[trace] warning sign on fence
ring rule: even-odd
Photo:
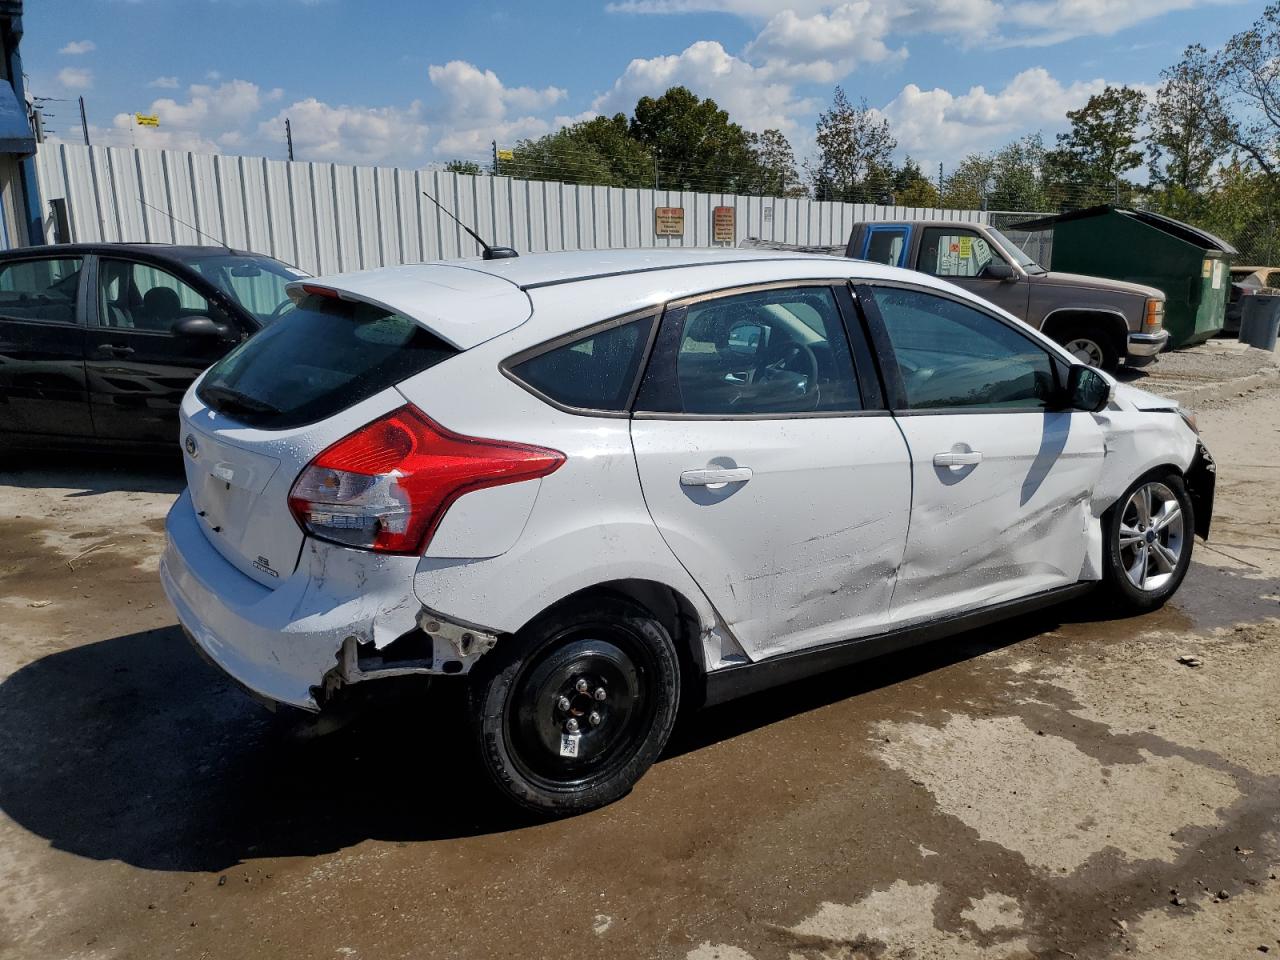
[[[655,236],[684,236],[684,209],[679,207],[658,207],[655,211]]]
[[[712,239],[714,243],[723,243],[732,245],[736,239],[735,222],[735,208],[730,206],[718,206],[713,209],[712,222]]]

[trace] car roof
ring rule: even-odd
[[[317,287],[337,291],[346,299],[368,303],[412,319],[457,348],[465,350],[522,325],[534,312],[530,294],[558,292],[598,313],[600,319],[692,295],[754,283],[823,278],[897,279],[919,285],[945,286],[942,282],[923,274],[849,258],[764,250],[681,248],[605,250],[531,254],[509,259],[440,261],[402,265],[296,281],[287,287],[296,299]],[[546,327],[558,326],[570,321],[564,312],[549,311]]]
[[[65,256],[71,254],[127,254],[183,262],[192,260],[231,255],[264,259],[275,259],[267,255],[228,247],[209,245],[184,245],[136,242],[126,243],[101,242],[58,244],[22,247],[0,252],[0,260],[47,256]]]

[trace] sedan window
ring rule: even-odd
[[[653,318],[647,317],[602,330],[559,347],[548,350],[513,366],[510,371],[515,377],[546,397],[563,406],[585,410],[618,412],[626,410],[647,342]]]
[[[670,348],[652,361],[636,407],[642,411],[728,416],[850,411],[862,409],[848,341],[834,297],[829,287],[804,287],[766,290],[711,299],[669,311],[662,323],[679,325],[679,330],[664,330],[663,341]]]
[[[1052,359],[1046,351],[1007,324],[979,310],[950,299],[918,291],[894,288],[876,288],[873,294],[896,358],[908,408],[916,410],[955,408],[1045,408],[1053,402],[1056,382]]]
[[[103,258],[98,264],[99,326],[163,333],[169,333],[178,320],[188,316],[221,317],[205,297],[185,282],[167,271],[149,264]]]
[[[72,324],[76,323],[76,301],[82,259],[74,258],[51,258],[19,261],[0,264],[0,317],[16,319]]]

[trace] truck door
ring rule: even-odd
[[[999,250],[977,231],[967,226],[926,227],[922,235],[917,266],[919,271],[945,279],[1002,308],[1020,319],[1026,319],[1030,295],[1030,283],[1020,267],[1008,262]],[[998,267],[1003,275],[994,275]]]
[[[905,266],[911,235],[911,226],[906,224],[873,224],[868,227],[859,256],[861,259],[893,266]]]

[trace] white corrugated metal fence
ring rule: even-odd
[[[599,248],[713,245],[712,218],[716,206],[734,207],[735,245],[748,237],[807,245],[843,245],[856,221],[897,219],[986,219],[978,211],[936,210],[722,194],[577,185],[435,171],[274,160],[265,158],[49,143],[37,155],[41,195],[46,207],[46,239],[57,240],[50,201],[65,198],[70,241],[214,243],[265,253],[316,275],[418,261],[479,255],[478,245],[422,195],[425,190],[492,244],[511,246],[522,252]],[[684,208],[684,236],[667,237],[655,235],[655,209],[661,207]]]

